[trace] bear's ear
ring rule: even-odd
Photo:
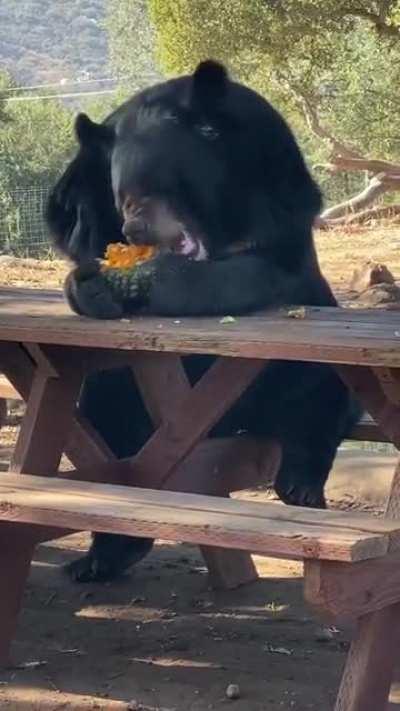
[[[207,60],[200,63],[197,67],[193,75],[192,82],[191,95],[192,103],[203,106],[207,105],[211,106],[218,103],[224,98],[229,80],[227,72],[223,65],[213,60]]]
[[[103,124],[98,124],[94,122],[84,113],[79,113],[75,121],[75,132],[80,145],[86,147],[104,145],[111,145],[114,138],[114,133],[111,128]]]

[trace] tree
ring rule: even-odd
[[[129,77],[123,82],[131,93],[140,88],[159,79],[160,75],[156,67],[153,50],[154,44],[153,28],[149,20],[146,0],[108,0],[105,24],[108,31],[110,60],[112,67],[118,76]]]
[[[395,163],[399,153],[400,117],[398,91],[400,76],[400,0],[365,0],[356,4],[343,0],[233,0],[228,3],[215,0],[148,0],[150,15],[155,26],[156,56],[167,74],[191,71],[199,60],[211,56],[227,63],[239,77],[270,98],[291,122],[306,152],[318,171],[318,176],[333,202],[364,186],[364,174],[348,175],[354,166],[335,163],[335,157],[375,155]],[[384,181],[386,187],[398,185],[392,178]]]
[[[4,86],[1,106],[5,106],[7,121],[0,124],[0,227],[1,249],[8,248],[22,253],[29,244],[29,234],[43,232],[43,204],[48,187],[59,172],[60,167],[73,147],[72,113],[57,101],[12,101],[7,98],[19,99],[18,90],[10,94],[9,89],[14,88],[7,75],[1,75],[0,84]]]

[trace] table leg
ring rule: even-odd
[[[6,424],[7,416],[8,412],[7,401],[5,398],[0,398],[0,429]]]
[[[11,465],[14,471],[44,475],[55,475],[71,428],[80,382],[79,374],[71,373],[62,378],[55,377],[43,367],[35,370],[24,417],[20,430]],[[23,530],[0,526],[0,664],[8,661],[11,641],[14,635],[23,594],[38,534],[34,527],[27,527]]]
[[[377,612],[372,613],[359,620],[356,633],[347,660],[336,704],[335,711],[385,711],[392,681],[394,664],[397,657],[400,643],[400,604],[395,604]],[[395,472],[387,507],[386,515],[392,518],[399,518],[400,461]]]
[[[133,366],[144,401],[155,425],[159,428],[149,442],[149,447],[144,447],[135,459],[135,464],[145,472],[157,472],[162,488],[171,489],[170,482],[181,459],[192,449],[193,445],[206,435],[213,425],[247,387],[266,364],[260,361],[235,362],[231,359],[219,359],[192,390],[189,384],[178,356],[152,354],[150,359],[147,354],[137,358]],[[221,589],[232,589],[257,579],[258,573],[249,552],[221,549],[215,547],[201,546],[201,551],[205,560],[213,587]],[[218,494],[228,497],[232,488],[226,479]],[[195,491],[197,476],[193,470],[191,476]],[[171,402],[175,403],[175,409],[171,412]]]
[[[74,379],[49,377],[37,370],[34,377],[24,416],[10,466],[11,471],[42,475],[57,475],[60,460],[71,428],[80,382]]]
[[[253,582],[258,579],[258,573],[253,561],[251,554],[246,551],[214,547],[216,546],[199,546],[207,567],[212,588],[218,590],[230,590],[238,588],[239,586]]]
[[[359,621],[356,636],[353,642],[346,664],[336,704],[335,711],[385,711],[387,705],[393,673],[394,662],[398,654],[400,639],[400,604],[396,604],[380,611],[369,615]]]
[[[6,665],[10,660],[10,647],[16,630],[20,608],[34,550],[34,540],[26,536],[18,536],[17,529],[12,536],[2,536],[2,527],[0,527],[0,574],[1,578],[0,589],[0,666]]]

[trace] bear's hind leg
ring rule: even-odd
[[[137,452],[152,433],[153,427],[142,401],[131,370],[126,368],[97,373],[87,378],[80,397],[79,410],[89,421],[106,442],[117,458],[122,458],[130,456]],[[154,541],[151,539],[103,533],[95,533],[89,551],[83,556],[64,566],[67,573],[75,582],[101,582],[111,580],[120,576],[129,568],[140,561],[151,551]]]

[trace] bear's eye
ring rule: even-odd
[[[214,140],[218,138],[219,136],[219,131],[213,126],[209,124],[197,124],[196,127],[197,131],[203,136],[209,140]]]

